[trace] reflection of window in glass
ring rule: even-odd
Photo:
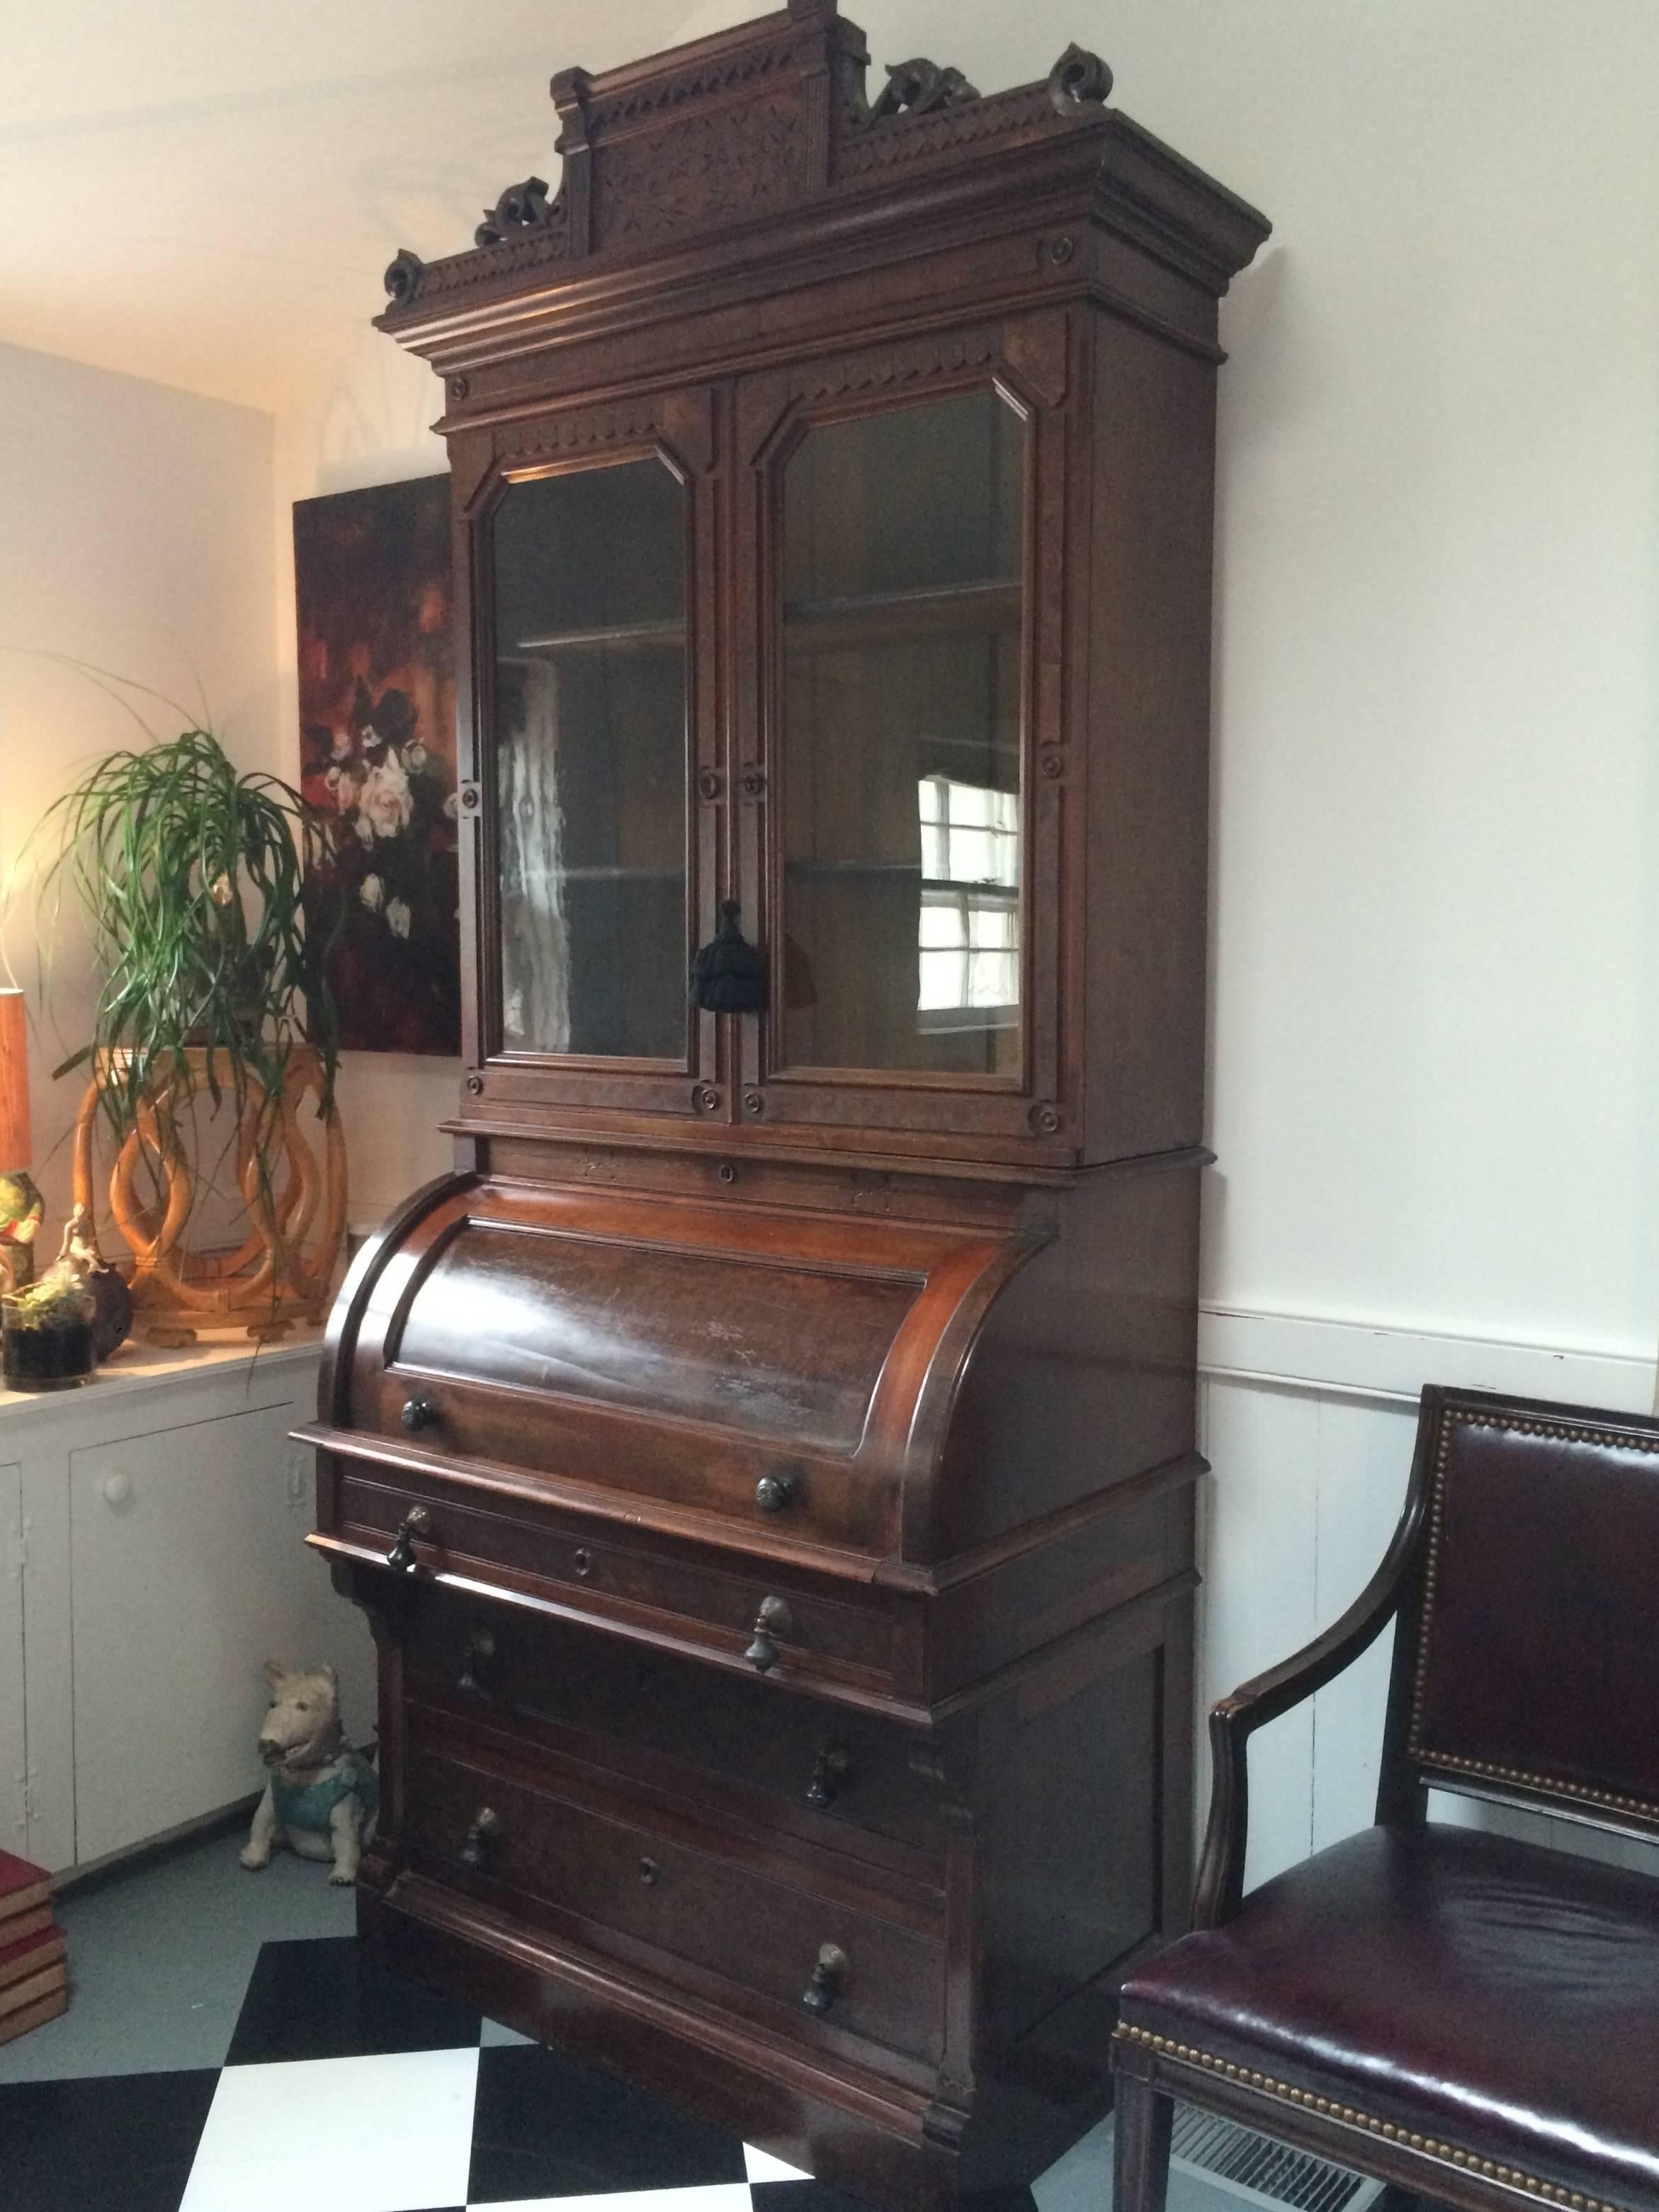
[[[977,1027],[988,1012],[1005,1009],[1012,1024],[1018,1000],[1018,908],[1019,875],[1019,793],[935,775],[920,780],[919,796],[923,883],[920,918],[920,1012],[932,1018],[924,1027],[949,1029],[951,1013],[974,1010]]]

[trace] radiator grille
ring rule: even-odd
[[[1242,2125],[1185,2105],[1176,2105],[1171,2160],[1209,2183],[1263,2206],[1294,2208],[1294,2212],[1364,2212],[1384,2185],[1310,2154],[1287,2147]]]

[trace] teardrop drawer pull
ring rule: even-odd
[[[850,1963],[845,1952],[835,1944],[825,1944],[821,1948],[808,1984],[801,1997],[802,2007],[817,2014],[825,2014],[844,1990],[849,1974]]]
[[[844,1746],[827,1741],[819,1748],[814,1762],[805,1796],[808,1804],[821,1809],[828,1808],[840,1794],[848,1778],[850,1765],[849,1756]]]
[[[468,1831],[460,1855],[462,1863],[473,1870],[482,1870],[487,1867],[501,1831],[501,1817],[489,1806],[478,1809]]]
[[[757,1484],[755,1495],[757,1506],[769,1513],[781,1512],[793,1504],[798,1492],[794,1478],[785,1472],[764,1474]]]
[[[404,1430],[413,1435],[435,1426],[440,1419],[440,1410],[436,1403],[429,1398],[416,1395],[405,1401],[401,1409],[400,1420]]]
[[[761,1603],[753,1630],[753,1639],[743,1656],[757,1670],[763,1674],[769,1671],[777,1662],[779,1653],[774,1635],[789,1636],[793,1627],[793,1617],[784,1600],[770,1595]]]
[[[638,1876],[641,1882],[647,1887],[657,1886],[660,1879],[660,1868],[658,1863],[648,1857],[642,1857],[638,1863]]]
[[[386,1564],[395,1571],[411,1575],[418,1565],[413,1547],[415,1538],[430,1538],[433,1525],[430,1514],[425,1508],[416,1506],[410,1509],[399,1525],[392,1543],[386,1556]]]
[[[468,1694],[486,1694],[489,1687],[488,1678],[496,1655],[496,1643],[492,1631],[482,1623],[475,1623],[469,1628],[462,1668],[457,1685],[459,1690]]]

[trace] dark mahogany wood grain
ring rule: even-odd
[[[773,15],[615,71],[555,78],[565,170],[556,194],[509,185],[467,253],[394,261],[382,327],[441,376],[454,497],[465,1013],[454,1174],[415,1195],[356,1260],[332,1319],[318,1419],[318,1550],[371,1620],[379,1648],[383,1817],[364,1863],[359,1920],[371,1944],[505,2021],[614,2068],[857,2197],[906,2212],[1029,2181],[1107,2108],[1116,1988],[1189,1915],[1196,1281],[1203,1056],[1208,655],[1218,297],[1267,234],[1263,219],[1109,105],[1109,70],[1073,52],[1046,80],[987,98],[924,63],[868,99],[864,38],[830,0],[793,0]],[[813,941],[833,988],[787,1038],[787,1015],[666,1010],[648,1060],[506,1048],[502,927],[503,746],[574,744],[562,706],[529,732],[514,659],[497,660],[497,515],[580,495],[572,474],[647,462],[672,473],[684,514],[685,781],[666,804],[689,958],[735,900],[777,1006],[790,1006],[788,795],[842,788],[860,803],[854,847],[806,847],[799,866],[880,872],[918,832],[908,734],[967,750],[999,793],[1019,788],[1018,1039],[914,1023],[915,929]],[[824,466],[807,549],[832,568],[944,420],[988,423],[998,567],[921,580],[905,599],[784,594],[791,456],[843,434],[888,459],[855,486]],[[878,708],[793,728],[785,629],[831,665],[851,655]],[[608,599],[593,629],[515,632],[524,653],[644,649]],[[967,692],[938,643],[978,630],[988,678],[945,730]],[[894,1066],[838,1067],[829,1056],[903,1030]],[[837,1953],[826,2011],[801,2003],[823,1946]],[[896,519],[949,536],[924,495]],[[924,637],[902,684],[882,656]]]

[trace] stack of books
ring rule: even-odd
[[[65,2012],[68,2000],[64,1934],[52,1921],[50,1879],[45,1869],[0,1850],[0,2045],[9,2042]]]

